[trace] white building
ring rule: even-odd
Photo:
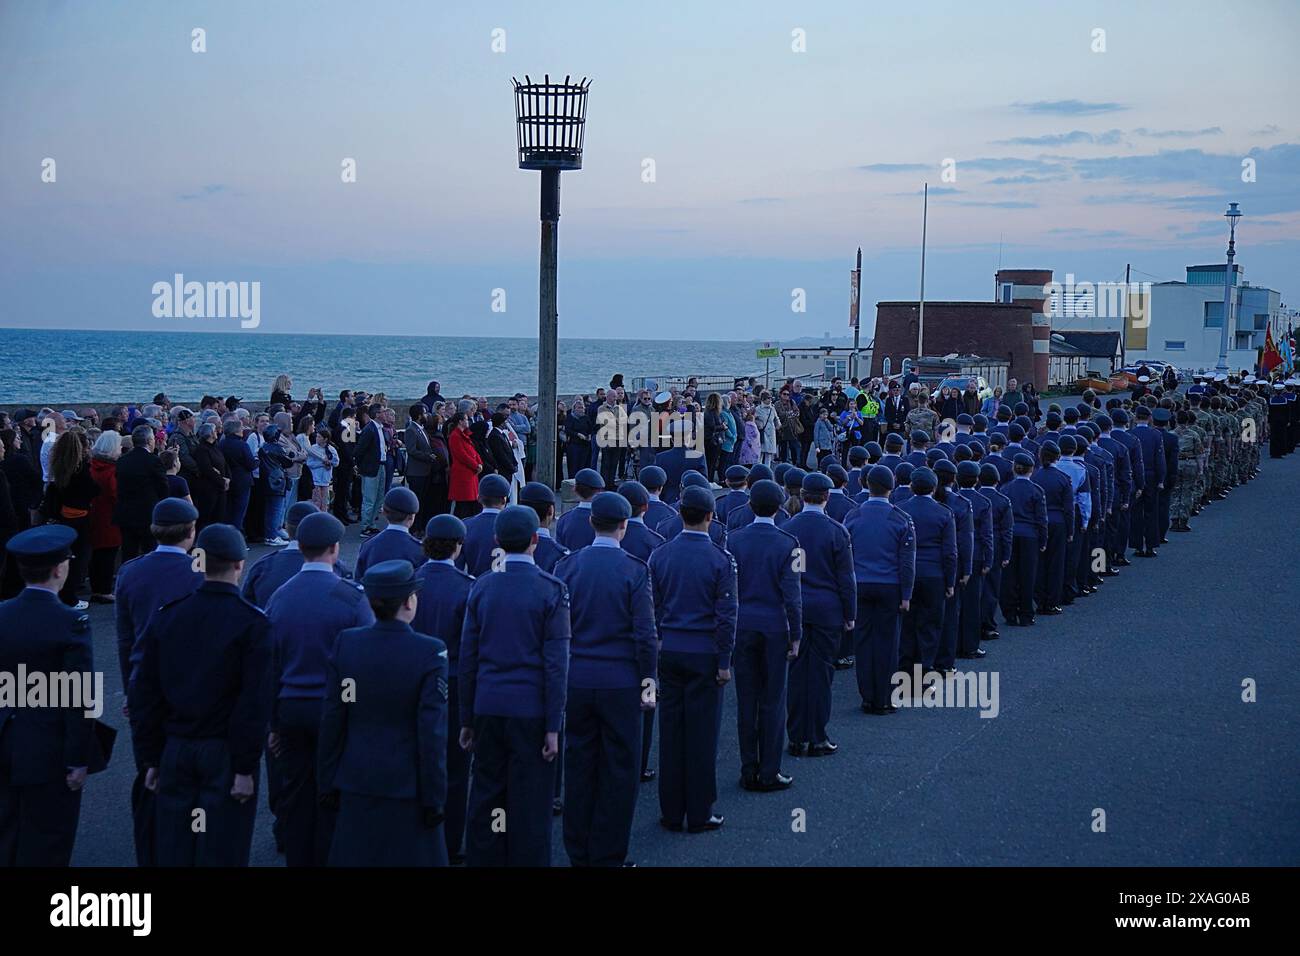
[[[868,345],[857,348],[857,373],[852,371],[853,347],[829,346],[811,346],[782,348],[781,353],[784,378],[798,378],[806,384],[827,383],[838,377],[847,383],[851,377],[868,375],[871,367],[872,348]]]

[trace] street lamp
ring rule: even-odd
[[[1225,288],[1219,357],[1216,372],[1228,373],[1227,357],[1229,338],[1229,322],[1231,311],[1233,280],[1233,262],[1235,255],[1235,230],[1238,220],[1242,215],[1238,208],[1238,202],[1231,202],[1224,215],[1230,222],[1230,238],[1227,250],[1227,266],[1225,274]]]
[[[542,172],[540,205],[541,237],[539,315],[539,367],[536,476],[549,485],[558,483],[557,454],[557,363],[558,347],[557,280],[558,225],[560,200],[560,172],[581,169],[589,80],[571,81],[567,74],[563,81],[551,82],[547,73],[541,82],[512,79],[515,101],[519,168]]]

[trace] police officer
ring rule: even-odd
[[[303,561],[300,571],[275,591],[265,610],[271,626],[271,717],[267,748],[274,756],[279,789],[273,809],[280,826],[287,866],[325,866],[335,825],[334,813],[320,807],[316,775],[319,737],[327,678],[325,665],[340,631],[372,625],[375,619],[359,583],[340,578],[335,571],[345,526],[332,514],[316,512],[302,519],[295,534]]]
[[[198,512],[188,500],[177,498],[164,498],[153,507],[150,531],[157,543],[155,549],[124,563],[118,571],[115,588],[115,609],[118,658],[124,696],[128,694],[132,675],[139,662],[143,632],[157,609],[192,593],[203,581],[203,576],[195,567],[189,551],[194,545]],[[156,805],[154,792],[145,787],[146,767],[137,764],[137,774],[132,786],[131,797],[134,843],[138,866],[154,866],[156,861]]]
[[[537,534],[538,542],[534,555],[535,564],[544,571],[551,573],[560,559],[570,552],[554,539],[551,529],[555,520],[556,498],[553,490],[545,483],[533,481],[525,484],[518,494],[518,500],[520,505],[532,508],[537,514],[539,523]]]
[[[446,742],[448,731],[448,651],[441,640],[412,630],[421,584],[409,562],[399,559],[373,563],[361,579],[375,623],[339,632],[327,666],[323,716],[320,727],[320,784],[328,807],[337,808],[337,821],[329,855],[330,866],[446,866],[447,850],[443,827],[447,789]]]
[[[239,595],[238,583],[247,551],[242,533],[228,524],[212,524],[199,533],[196,544],[205,580],[195,592],[159,609],[145,629],[139,667],[129,693],[133,741],[138,762],[147,767],[146,787],[157,794],[157,861],[160,866],[247,866],[256,812],[256,775],[268,724],[271,696],[266,686],[270,660],[269,623],[264,613]],[[195,829],[195,810],[201,810],[205,828]]]
[[[417,495],[406,486],[395,486],[388,491],[383,500],[382,511],[387,523],[382,531],[362,543],[357,560],[356,575],[363,578],[367,568],[384,561],[403,560],[417,567],[424,561],[419,542],[411,533],[420,506]]]
[[[723,689],[731,678],[731,656],[735,645],[737,613],[736,564],[729,553],[712,545],[707,532],[714,510],[714,495],[702,488],[687,488],[681,496],[680,510],[685,526],[683,532],[656,550],[650,560],[660,645],[659,669],[660,769],[659,780],[660,824],[671,831],[682,830],[683,818],[690,833],[720,829],[725,819],[713,809],[717,798],[716,761]]]
[[[448,651],[447,706],[449,726],[454,727],[459,719],[459,670],[461,637],[468,598],[475,579],[454,565],[466,534],[465,524],[453,515],[443,514],[431,518],[426,527],[422,548],[427,560],[417,571],[421,597],[411,626],[416,632],[441,640]],[[448,732],[446,751],[447,785],[444,831],[449,862],[453,864],[463,863],[465,858],[463,851],[468,797],[470,756],[460,746],[457,734]]]
[[[0,702],[0,867],[64,867],[70,864],[92,747],[94,720],[85,715],[93,701],[53,701],[63,706],[30,707]],[[24,667],[29,675],[44,674],[52,686],[57,675],[77,675],[80,687],[93,673],[93,647],[88,616],[62,603],[58,595],[67,580],[76,531],[68,526],[54,524],[35,527],[14,535],[7,543],[8,558],[16,563],[24,586],[18,595],[0,604],[0,673],[12,676]],[[16,691],[25,695],[26,685]]]
[[[933,498],[939,479],[929,467],[917,467],[911,474],[911,496],[898,507],[911,518],[916,540],[916,562],[912,598],[904,615],[900,640],[899,667],[908,673],[918,662],[926,672],[933,668],[939,651],[945,603],[954,596],[958,572],[958,556],[956,522],[953,512]]]
[[[566,849],[573,866],[626,866],[641,764],[642,712],[653,709],[656,699],[657,639],[650,571],[645,561],[621,547],[633,513],[628,497],[604,491],[592,500],[591,521],[596,534],[591,545],[559,562],[555,575],[567,586],[570,596],[571,633],[564,757],[569,795],[564,808],[563,834]]]
[[[910,516],[888,501],[895,477],[884,465],[876,465],[867,470],[865,486],[868,497],[845,522],[851,539],[857,594],[857,606],[854,636],[854,653],[857,683],[864,713],[882,715],[896,710],[890,701],[891,680],[899,664],[899,630],[902,614],[908,611],[915,579],[916,540]]]
[[[843,636],[853,634],[857,615],[857,590],[850,537],[846,529],[826,512],[834,483],[828,476],[815,472],[804,477],[801,492],[803,508],[781,529],[795,537],[799,547],[798,562],[802,609],[802,636],[798,654],[790,666],[787,732],[792,756],[821,756],[834,754],[838,746],[826,735],[830,714],[835,660],[843,655]],[[846,654],[853,654],[851,642]]]
[[[503,571],[478,577],[468,598],[462,635],[460,675],[460,744],[473,753],[465,855],[470,866],[499,865],[549,866],[551,857],[551,812],[555,768],[566,691],[570,635],[569,595],[563,583],[534,565],[538,518],[530,508],[509,505],[495,518],[495,538],[505,553]]]
[[[275,591],[298,572],[304,562],[297,539],[297,528],[304,518],[319,511],[311,501],[298,501],[288,508],[285,524],[286,529],[292,540],[282,549],[272,550],[254,562],[243,577],[241,584],[241,594],[245,599],[259,607],[265,609]],[[336,566],[335,572],[340,574],[343,570]]]
[[[457,566],[477,579],[493,567],[493,553],[497,546],[494,534],[496,518],[508,503],[510,491],[508,480],[498,474],[483,476],[479,484],[478,500],[482,507],[481,511],[464,521],[466,532],[463,547],[457,559]]]
[[[591,527],[589,517],[591,502],[594,496],[605,489],[605,483],[599,472],[589,468],[583,468],[575,476],[574,490],[579,500],[575,507],[561,516],[556,525],[555,537],[560,544],[571,552],[589,545],[594,538],[594,532]]]
[[[1013,458],[1014,478],[1000,489],[1012,505],[1013,533],[1010,564],[1004,570],[1000,600],[1004,621],[1011,626],[1032,626],[1035,622],[1034,600],[1039,559],[1047,550],[1049,537],[1046,499],[1042,488],[1030,478],[1034,468],[1034,459],[1022,451]]]

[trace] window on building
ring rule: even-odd
[[[1166,340],[1164,347],[1166,351],[1172,351],[1185,350],[1185,340]]]
[[[1013,283],[1002,283],[1000,289],[1000,302],[1006,304],[1011,304],[1013,301]]]
[[[824,365],[824,377],[827,382],[837,377],[843,379],[848,377],[848,359],[836,359],[826,358]]]
[[[1239,349],[1250,349],[1255,347],[1254,342],[1254,336],[1252,332],[1237,332],[1235,338],[1235,343],[1234,348]]]
[[[1204,303],[1204,328],[1221,328],[1223,323],[1223,303],[1215,301],[1208,301]]]
[[[1268,326],[1269,316],[1267,313],[1256,313],[1254,317],[1254,327],[1255,331],[1266,331]]]

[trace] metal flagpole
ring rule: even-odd
[[[923,187],[923,229],[921,257],[920,291],[917,350],[917,363],[919,366],[923,351],[924,306],[925,302],[925,269],[926,235],[928,216],[928,182]]]

